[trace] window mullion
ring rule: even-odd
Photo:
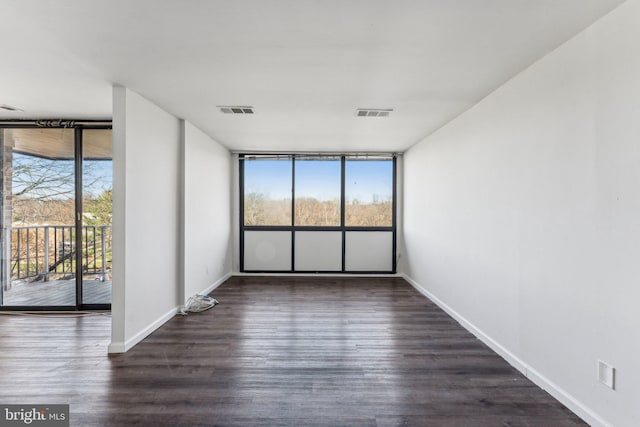
[[[292,169],[291,178],[291,224],[292,228],[291,233],[291,271],[295,271],[295,227],[296,223],[295,218],[295,175],[296,159],[294,155],[291,158]]]
[[[345,225],[345,168],[346,160],[343,155],[341,158],[341,196],[340,207],[341,211],[340,216],[340,224],[343,229]]]

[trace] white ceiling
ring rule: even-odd
[[[289,151],[403,151],[464,111],[519,72],[620,4],[622,0],[163,0],[0,0],[0,104],[20,106],[24,113],[0,111],[0,119],[37,118],[111,118],[111,84],[127,86],[178,117],[185,118],[232,150]],[[390,118],[356,118],[357,108],[394,108]],[[251,105],[257,113],[251,116],[221,114],[218,105]]]

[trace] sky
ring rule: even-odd
[[[380,201],[392,200],[392,160],[347,160],[345,174],[345,193],[348,201],[356,199],[362,203],[371,203],[376,199]],[[296,173],[295,188],[297,197],[311,197],[321,200],[340,200],[340,182],[341,176],[339,160],[296,160]],[[272,199],[284,199],[291,198],[292,178],[291,180],[292,160],[245,160],[245,193],[261,193]]]
[[[113,164],[112,160],[84,160],[84,175],[83,179],[84,187],[84,193],[90,193],[94,196],[97,196],[107,190],[112,190],[113,186],[112,180],[113,170]]]
[[[61,193],[61,190],[66,194],[60,195],[52,198],[61,198],[74,197],[74,187],[73,174],[74,162],[71,160],[50,160],[18,153],[13,153],[13,164],[14,170],[20,165],[34,168],[34,180],[43,176],[43,172],[47,170],[53,171],[46,178],[51,181],[46,186],[51,188],[51,192]],[[83,190],[85,194],[89,194],[97,196],[106,190],[112,189],[112,160],[85,160],[84,164],[83,185]],[[20,179],[23,184],[13,181],[13,194],[17,193],[23,189],[26,185],[25,181],[29,179],[28,173],[24,173]],[[44,196],[47,191],[45,189],[43,192],[39,192],[38,196]],[[56,172],[61,178],[56,182]],[[46,164],[55,165],[49,169]]]
[[[345,193],[348,202],[356,199],[362,203],[371,203],[376,199],[380,201],[392,200],[392,160],[347,160],[345,172]],[[340,200],[341,165],[339,160],[296,160],[296,196],[315,198],[319,200]],[[273,199],[291,199],[292,176],[292,160],[245,160],[245,193],[255,192],[264,194]],[[84,192],[96,196],[104,191],[112,188],[112,161],[99,161],[85,160],[84,165]],[[14,163],[42,162],[46,160],[14,152]],[[73,161],[64,160],[56,161],[65,168],[73,168]],[[20,190],[19,185],[14,184],[14,193]],[[73,192],[73,183],[69,182],[69,191]]]

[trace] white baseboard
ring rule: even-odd
[[[233,273],[229,272],[230,273],[227,273],[211,285],[202,291],[201,290],[200,294],[207,295],[210,293],[214,290],[231,277],[233,276]]]
[[[125,353],[173,317],[178,313],[180,307],[174,307],[128,340],[124,342],[113,342],[108,345],[108,353],[112,354],[115,353]]]
[[[390,273],[372,274],[366,273],[362,274],[354,273],[282,273],[256,273],[234,272],[230,276],[263,277],[261,276],[270,277],[323,277],[340,278],[357,277],[364,278],[377,278],[400,277],[404,277],[401,273]]]
[[[125,344],[122,342],[111,342],[108,346],[108,354],[115,354],[124,353],[126,352],[125,348]]]
[[[608,427],[612,427],[612,424],[605,420],[552,381],[528,365],[527,370],[525,374],[530,380],[550,394],[591,426]]]
[[[602,419],[602,418],[563,389],[531,367],[523,360],[486,334],[472,323],[406,274],[402,273],[402,277],[414,287],[419,292],[437,305],[444,311],[458,322],[466,329],[479,339],[514,367],[542,389],[546,391],[581,418],[592,426],[607,427],[611,427],[611,424]]]
[[[173,308],[145,328],[134,336],[125,342],[111,342],[108,347],[108,353],[110,354],[125,353],[165,323],[172,318],[184,308],[182,305],[177,307]],[[200,293],[207,295],[233,275],[230,271]]]

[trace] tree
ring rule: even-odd
[[[12,164],[12,191],[13,195],[12,210],[13,221],[24,224],[48,224],[65,225],[74,224],[75,176],[74,162],[70,160],[62,160],[48,159],[14,152]],[[98,197],[99,201],[95,207],[98,211],[100,221],[109,221],[100,225],[110,224],[111,200],[111,190],[106,190],[109,194],[101,193]],[[96,166],[95,162],[85,162],[83,166],[83,185],[87,189],[106,178],[95,172]],[[92,197],[84,199],[85,204],[91,203]]]
[[[86,198],[84,204],[84,221],[86,225],[111,225],[112,221],[112,190],[105,190],[97,198]]]
[[[53,160],[15,153],[13,158],[12,171],[12,178],[13,194],[14,198],[28,198],[34,200],[44,200],[72,198],[74,194],[74,188],[75,178],[73,161],[67,160]]]

